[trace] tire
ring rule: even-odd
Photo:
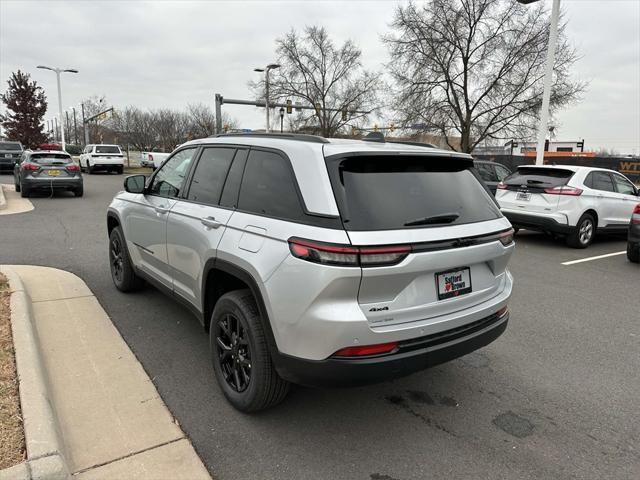
[[[119,166],[118,168],[117,166],[116,173],[121,175],[122,173],[123,175],[123,166]]]
[[[74,189],[73,192],[76,198],[77,197],[82,197],[83,195],[83,187],[81,187]]]
[[[583,249],[588,247],[592,242],[595,235],[596,228],[595,219],[591,214],[586,213],[582,215],[577,223],[576,227],[566,238],[567,245],[572,248]]]
[[[89,161],[87,161],[86,166],[86,170],[88,174],[93,174],[94,172],[93,168],[90,164]]]
[[[19,193],[21,192],[21,186],[19,182],[14,182],[15,187],[15,191]]]
[[[28,187],[20,185],[17,191],[20,191],[21,195],[22,198],[26,198],[29,197],[30,193],[30,191]]]
[[[228,401],[237,409],[244,412],[255,412],[271,407],[281,402],[287,395],[290,385],[278,375],[272,362],[260,315],[254,297],[249,290],[238,290],[224,294],[217,302],[211,317],[210,334],[210,348],[214,372],[219,385]]]
[[[112,279],[117,289],[123,292],[128,292],[138,290],[144,285],[144,281],[136,275],[131,262],[121,228],[118,226],[111,231],[109,238],[109,262]]]
[[[636,243],[628,242],[627,247],[627,254],[628,260],[634,263],[640,263],[640,243]]]
[[[514,236],[517,235],[520,230],[520,228],[518,227],[513,227],[513,232],[514,232],[513,234]]]

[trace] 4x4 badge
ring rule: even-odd
[[[370,308],[369,312],[373,312],[388,311],[389,309],[389,307],[387,306],[383,307],[374,307]]]

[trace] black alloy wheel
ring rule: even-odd
[[[217,358],[226,383],[235,391],[239,393],[244,391],[248,388],[251,381],[251,351],[248,336],[247,328],[243,321],[231,313],[227,313],[223,317],[215,326],[215,332],[217,347]]]
[[[121,242],[119,236],[114,235],[110,240],[109,257],[112,276],[117,283],[122,283],[124,276],[124,267],[123,250]]]

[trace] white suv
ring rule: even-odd
[[[512,278],[506,267],[514,248],[513,229],[476,173],[469,155],[410,145],[329,139],[305,135],[247,135],[237,134],[192,141],[180,146],[147,181],[141,174],[125,179],[125,191],[116,195],[108,210],[109,255],[113,281],[118,289],[128,292],[147,280],[185,304],[209,331],[213,368],[219,384],[227,399],[240,410],[253,412],[283,400],[290,382],[308,385],[359,385],[405,375],[471,352],[495,340],[507,327]]]
[[[552,234],[565,235],[568,246],[576,248],[585,248],[590,245],[596,232],[626,232],[635,206],[638,202],[638,189],[624,176],[614,171],[600,168],[564,165],[554,166],[530,166],[519,166],[517,171],[498,184],[496,197],[502,212],[511,222],[514,227],[538,230]]]
[[[119,145],[95,144],[88,144],[84,149],[80,157],[80,166],[82,170],[91,174],[98,170],[114,171],[119,174],[123,174],[124,164],[124,157]]]

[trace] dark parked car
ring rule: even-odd
[[[79,166],[75,164],[68,153],[61,151],[25,151],[14,167],[14,183],[17,192],[21,192],[21,197],[28,197],[33,190],[44,190],[48,191],[59,190],[66,190],[71,191],[78,197],[83,196],[83,181]]]
[[[512,172],[505,166],[495,162],[482,160],[478,160],[474,159],[474,165],[480,176],[484,182],[494,195],[495,197],[497,184],[509,176]]]
[[[635,208],[630,223],[628,238],[627,254],[629,261],[636,263],[640,263],[640,203]]]
[[[0,171],[12,171],[14,167],[15,162],[18,161],[23,152],[23,148],[20,142],[6,141],[2,141],[0,144]]]

